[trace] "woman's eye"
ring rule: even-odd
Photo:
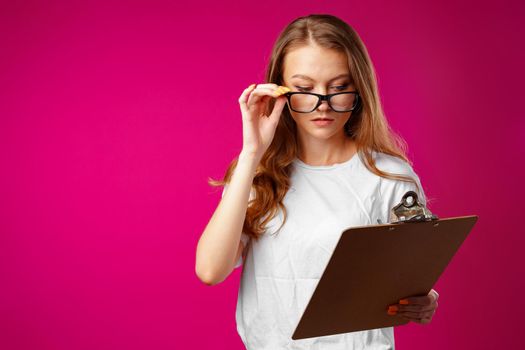
[[[332,87],[339,91],[341,91],[347,89],[349,85],[348,84],[346,85],[336,86]],[[293,86],[300,91],[304,91],[303,92],[311,90],[312,89],[307,87]]]
[[[305,87],[293,86],[300,91],[307,91],[311,89],[306,87]]]

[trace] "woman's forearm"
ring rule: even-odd
[[[197,247],[195,271],[200,280],[207,284],[213,285],[222,282],[233,270],[238,249],[252,185],[259,159],[260,158],[247,152],[241,152],[235,169],[229,182],[228,187],[200,238]]]

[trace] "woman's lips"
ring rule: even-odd
[[[313,121],[315,125],[319,126],[323,126],[331,124],[334,120],[332,119],[323,119],[320,118],[312,120]]]

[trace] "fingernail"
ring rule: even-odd
[[[251,84],[249,87],[249,89],[251,89],[257,84],[253,83],[255,84]]]
[[[405,305],[409,304],[409,303],[407,299],[403,299],[399,301],[399,304],[401,304]]]
[[[398,311],[398,307],[394,305],[393,305],[389,306],[389,307],[388,311],[392,311],[396,312]]]
[[[281,89],[285,92],[289,92],[292,90],[289,88],[284,86],[280,86],[280,90]]]

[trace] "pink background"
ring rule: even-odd
[[[424,1],[347,1],[311,2],[302,0],[224,3],[127,1],[82,4],[69,1],[23,2],[2,1],[0,12],[0,349],[243,349],[234,319],[240,268],[220,285],[209,287],[200,282],[194,273],[196,244],[220,198],[220,190],[208,187],[207,176],[219,178],[242,145],[242,126],[237,99],[245,87],[254,82],[261,83],[272,44],[285,25],[300,15],[329,12],[349,22],[362,37],[377,69],[381,94],[390,124],[409,142],[410,156],[439,217],[479,214],[479,222],[434,288],[440,293],[439,307],[430,325],[411,324],[395,328],[396,346],[400,349],[510,349],[522,343],[524,274],[523,247],[525,242],[522,226],[524,189],[516,182],[524,167],[525,120],[523,115],[524,9],[523,1]]]

